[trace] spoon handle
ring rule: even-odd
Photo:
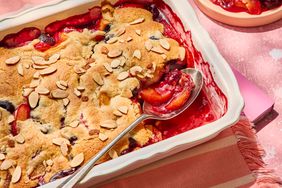
[[[134,128],[144,120],[149,118],[150,116],[146,114],[142,114],[141,116],[137,118],[134,122],[125,129],[115,138],[109,143],[101,150],[97,153],[95,157],[94,157],[82,167],[76,171],[76,172],[61,183],[58,187],[59,188],[69,188],[73,187],[83,179],[94,166],[97,161],[105,154],[124,136],[130,131]]]

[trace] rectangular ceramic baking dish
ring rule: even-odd
[[[101,164],[93,168],[81,183],[86,187],[100,183],[116,176],[166,157],[204,142],[214,137],[223,130],[237,122],[244,105],[244,102],[239,90],[236,80],[230,68],[207,33],[199,23],[193,9],[187,0],[164,0],[182,20],[186,30],[190,30],[192,34],[192,38],[195,46],[202,54],[205,61],[209,62],[211,71],[216,83],[226,96],[228,101],[227,111],[225,115],[219,119],[213,122],[186,132],[138,150]],[[33,26],[41,28],[51,22],[57,20],[85,12],[92,7],[98,4],[100,0],[57,0],[41,6],[26,10],[12,16],[0,18],[0,38],[2,38],[7,34],[16,32],[25,27]],[[59,179],[42,187],[55,187],[64,179]]]

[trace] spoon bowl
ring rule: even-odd
[[[94,166],[99,159],[105,154],[121,139],[130,131],[138,125],[143,121],[147,119],[166,120],[173,118],[180,114],[188,108],[195,100],[199,94],[203,85],[203,77],[200,71],[197,70],[192,68],[187,68],[182,70],[183,73],[189,74],[192,78],[195,85],[188,99],[182,107],[176,110],[168,112],[169,113],[158,113],[152,110],[151,105],[148,103],[144,102],[143,105],[143,114],[139,117],[119,134],[119,135],[110,142],[101,150],[89,161],[86,164],[65,180],[57,187],[60,188],[68,188],[73,187],[83,179]]]

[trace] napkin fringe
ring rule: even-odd
[[[265,166],[267,166],[263,160],[263,156],[265,155],[265,152],[261,145],[258,143],[256,135],[256,131],[251,127],[253,127],[249,121],[246,117],[241,117],[241,119],[236,125],[232,126],[232,130],[237,138],[238,140],[237,144],[238,148],[245,160],[251,172],[252,172],[256,179],[256,180],[255,184],[251,187],[281,187],[278,185],[282,185],[282,181],[279,177],[274,174],[274,170],[270,169]]]

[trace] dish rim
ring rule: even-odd
[[[176,4],[174,0],[163,0],[177,13],[185,27],[185,30],[190,30],[192,34],[192,39],[195,46],[202,54],[204,59],[209,63],[222,81],[226,88],[230,89],[229,95],[225,94],[228,99],[228,108],[226,114],[217,120],[211,123],[205,125],[180,134],[170,138],[117,158],[103,163],[93,168],[81,183],[84,183],[91,179],[99,177],[104,175],[113,174],[125,168],[125,167],[134,165],[138,166],[137,163],[149,159],[156,157],[157,159],[159,155],[165,156],[169,153],[170,156],[175,151],[181,151],[207,140],[217,135],[218,133],[234,124],[239,120],[240,114],[244,106],[244,102],[239,90],[237,82],[233,74],[231,69],[219,52],[216,46],[205,29],[201,26],[191,5],[187,0],[178,0]],[[82,0],[78,1],[74,0],[56,0],[36,7],[24,11],[24,12],[8,18],[0,20],[0,28],[6,22],[17,19],[21,20],[25,15],[32,13],[38,13],[39,15],[37,19],[30,17],[28,20],[24,19],[25,23],[32,22],[41,18],[49,16],[52,13],[42,10],[52,7],[53,12],[61,12],[85,4],[100,0]],[[51,187],[64,180],[63,178],[47,184],[41,187]],[[212,58],[219,60],[220,64],[210,63]],[[198,48],[197,43],[203,48],[201,45],[207,46],[203,49]],[[15,27],[15,25],[5,28],[10,29]],[[67,9],[65,5],[71,5]],[[227,80],[223,79],[226,75]],[[233,96],[229,96],[231,92]]]

